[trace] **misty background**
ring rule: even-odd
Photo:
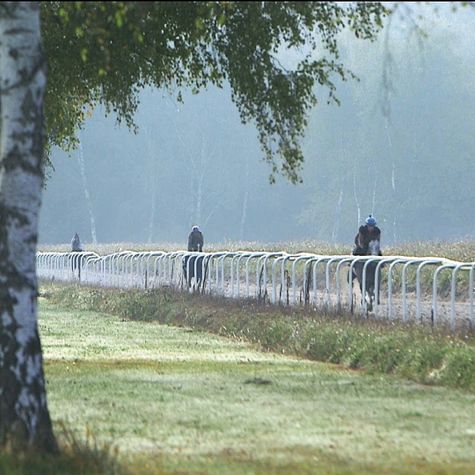
[[[69,155],[55,148],[51,158],[55,169],[48,181],[43,200],[40,224],[40,244],[68,243],[77,231],[83,243],[132,242],[142,243],[183,242],[184,248],[192,224],[200,225],[206,242],[241,241],[273,241],[313,239],[345,244],[351,249],[355,232],[369,213],[374,214],[382,231],[382,246],[409,241],[471,239],[475,236],[475,45],[475,9],[469,8],[436,14],[425,5],[425,19],[421,24],[430,35],[422,41],[411,22],[403,22],[404,28],[394,19],[390,29],[382,31],[376,43],[358,41],[345,32],[341,39],[341,59],[361,80],[336,84],[340,106],[326,104],[327,90],[316,91],[321,103],[312,110],[303,145],[305,164],[302,172],[303,184],[293,186],[279,176],[275,185],[269,185],[270,167],[263,161],[254,125],[242,125],[228,88],[211,88],[197,95],[184,91],[184,104],[178,103],[162,90],[144,90],[135,120],[139,131],[135,135],[98,107],[80,133],[81,147]]]

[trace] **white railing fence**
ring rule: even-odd
[[[475,328],[474,290],[475,262],[463,263],[443,258],[394,256],[384,257],[375,256],[319,255],[306,253],[290,254],[283,252],[225,252],[199,253],[182,251],[172,252],[140,252],[124,251],[103,256],[90,252],[42,252],[37,254],[37,271],[40,279],[68,282],[79,282],[96,286],[151,289],[165,286],[233,298],[251,298],[274,304],[307,306],[316,310],[340,312],[346,311],[365,316],[372,313],[376,318],[448,325],[453,329],[460,327]],[[360,279],[349,279],[355,273]]]

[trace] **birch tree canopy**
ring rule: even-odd
[[[44,145],[67,148],[75,145],[76,132],[82,125],[88,112],[100,103],[132,128],[139,90],[147,86],[167,89],[179,99],[182,88],[191,87],[196,93],[210,84],[221,86],[227,81],[242,121],[255,123],[265,159],[270,163],[273,175],[280,172],[293,182],[298,181],[303,157],[299,142],[305,129],[307,113],[317,101],[314,85],[331,101],[336,101],[336,83],[352,75],[338,59],[338,33],[349,28],[359,38],[370,40],[376,35],[386,11],[381,3],[279,2],[1,2],[0,7],[0,95],[1,105],[0,208],[0,446],[15,451],[30,449],[55,452],[57,448],[48,411],[41,348],[37,325],[37,287],[35,263],[39,211],[43,181],[42,159],[46,156]],[[287,49],[299,51],[300,59],[294,64],[284,64]],[[47,83],[45,60],[49,66]]]
[[[270,163],[273,175],[280,172],[293,182],[298,182],[303,157],[299,142],[305,129],[308,110],[320,100],[337,101],[336,83],[353,75],[339,60],[338,34],[347,27],[359,38],[370,40],[375,38],[387,11],[379,2],[360,2],[341,4],[326,2],[41,2],[42,29],[49,70],[49,79],[46,100],[46,113],[49,144],[67,148],[75,144],[76,131],[82,124],[88,112],[100,103],[132,127],[140,89],[149,86],[166,89],[180,101],[182,88],[190,87],[195,93],[211,84],[219,87],[228,82],[242,121],[255,124],[265,160]],[[289,65],[285,60],[287,51],[298,52],[299,60]]]

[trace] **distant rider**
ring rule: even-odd
[[[373,240],[380,241],[381,235],[381,230],[377,227],[375,218],[371,215],[365,220],[365,225],[361,225],[358,233],[355,237],[354,244],[355,242],[355,247],[352,252],[353,255],[357,255],[364,256],[369,254],[369,243]],[[379,251],[379,255],[382,255],[381,251]]]
[[[71,257],[72,266],[72,270],[73,274],[77,271],[77,276],[80,280],[81,276],[81,272],[82,256],[73,256],[75,257]],[[78,233],[75,233],[75,234],[71,242],[71,248],[72,252],[80,252],[82,253],[83,251]]]
[[[78,233],[75,233],[75,234],[71,242],[71,248],[72,252],[82,252],[82,247],[80,241],[80,239]]]
[[[203,235],[198,226],[192,226],[192,230],[188,238],[188,251],[193,252],[202,252],[204,243]]]

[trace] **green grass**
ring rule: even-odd
[[[238,338],[259,344],[262,349],[290,354],[321,361],[341,364],[351,369],[364,369],[369,372],[398,375],[421,383],[445,385],[475,391],[475,338],[473,333],[452,334],[441,329],[391,322],[353,319],[349,316],[321,315],[303,309],[258,305],[252,302],[236,301],[177,292],[167,289],[160,289],[149,291],[108,289],[69,285],[59,286],[43,285],[43,292],[53,301],[64,306],[86,310],[96,310],[125,317],[132,320],[153,321],[175,325],[183,325],[225,336]]]
[[[56,429],[62,420],[78,439],[83,438],[87,427],[100,443],[119,447],[120,467],[106,473],[155,474],[168,473],[255,474],[319,473],[350,474],[470,474],[475,464],[475,395],[464,391],[428,386],[381,375],[367,375],[340,367],[258,350],[261,346],[185,328],[180,328],[55,306],[41,298],[40,329],[44,353],[50,410]],[[43,473],[68,473],[53,470]]]

